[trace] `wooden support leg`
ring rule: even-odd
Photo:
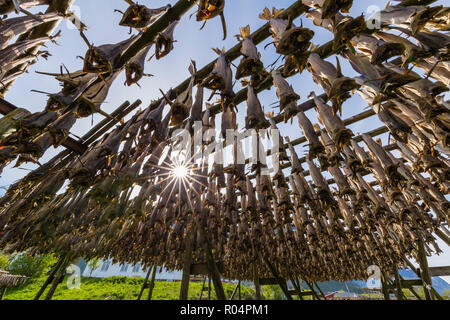
[[[326,298],[324,294],[317,283],[318,282],[314,282],[315,287],[316,286],[320,293],[323,299],[326,300]]]
[[[286,282],[280,277],[279,277],[278,273],[276,269],[270,262],[266,257],[263,258],[265,262],[272,274],[276,279],[280,287],[288,300],[293,300],[292,297],[289,292]]]
[[[150,283],[149,287],[148,300],[151,300],[155,284],[156,273],[157,269],[157,265],[155,264],[154,263],[152,274]]]
[[[238,296],[239,300],[242,300],[241,293],[241,282],[239,279],[238,288]]]
[[[64,261],[60,267],[53,280],[50,288],[46,295],[45,300],[51,300],[58,286],[63,280],[65,275],[66,269],[69,264],[69,260],[68,259],[64,259]]]
[[[232,296],[231,294],[230,300],[233,300],[235,295],[237,291],[239,286],[240,286],[240,280],[233,291]]]
[[[5,294],[7,289],[7,287],[4,287],[0,289],[0,300],[3,300]]]
[[[417,257],[417,262],[419,263],[420,267],[420,277],[422,280],[425,295],[425,299],[428,300],[432,300],[432,296],[431,292],[432,284],[431,278],[428,266],[428,263],[425,250],[424,244],[422,240],[417,241],[417,250],[418,248]]]
[[[395,274],[396,293],[398,301],[399,300],[406,300],[406,299],[403,293],[402,288],[401,282],[398,270],[396,267],[395,271],[394,276]]]
[[[408,286],[408,288],[418,300],[422,300],[420,296],[414,289],[411,285],[409,288]],[[402,276],[399,273],[399,277],[402,282],[404,280]]]
[[[293,277],[291,280],[291,281],[297,294],[300,299],[302,299],[302,296],[300,288],[297,283],[294,279]]]
[[[142,296],[143,292],[147,285],[148,281],[148,279],[150,275],[152,268],[152,266],[151,266],[148,271],[145,278],[139,294],[137,298],[137,300],[140,300]]]
[[[208,300],[211,300],[211,277],[208,277]]]
[[[58,261],[55,266],[51,271],[49,275],[44,283],[34,298],[34,300],[39,300],[42,295],[49,284],[53,281],[56,274],[61,266],[62,262],[63,264],[64,257],[61,257]]]
[[[442,230],[438,229],[437,228],[435,232],[436,234],[439,238],[441,238],[449,247],[450,245],[450,239],[448,235],[447,237],[447,233],[446,235]]]
[[[186,248],[184,254],[183,266],[182,277],[180,292],[180,300],[186,300],[188,299],[188,295],[190,276],[190,270],[192,261],[193,241],[193,236],[194,232],[190,232],[186,245]]]
[[[218,300],[226,300],[225,294],[221,280],[221,277],[214,259],[211,247],[209,240],[206,236],[206,233],[202,225],[199,226],[200,235],[205,245],[205,254],[207,262],[208,268],[210,271],[210,275],[212,278],[213,283],[216,294]]]
[[[406,258],[404,259],[409,268],[420,278],[421,278],[420,272],[416,269],[412,263]],[[435,296],[436,297],[440,300],[443,300],[443,298],[438,294],[436,290],[432,287],[431,290]]]
[[[200,294],[200,296],[199,300],[202,300],[203,292],[205,288],[206,278],[206,276],[204,276],[202,287]]]
[[[300,279],[299,280],[296,276],[295,278],[296,282],[299,289],[299,292],[302,293],[302,289]],[[304,300],[303,297],[303,295],[301,295],[299,296],[300,300]]]
[[[313,295],[314,299],[319,300],[320,300],[320,297],[319,297],[314,289],[313,285],[309,282],[305,280],[305,281],[311,290]]]
[[[385,274],[383,272],[381,279],[382,285],[382,289],[383,295],[385,300],[390,300],[390,298],[387,286],[387,279]]]
[[[255,260],[252,265],[253,269],[253,278],[255,287],[256,299],[258,300],[262,300],[261,291],[259,281],[259,277],[258,272],[257,263]]]

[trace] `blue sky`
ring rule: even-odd
[[[200,30],[202,23],[195,21],[195,16],[189,17],[195,9],[185,15],[175,31],[175,49],[171,54],[158,61],[154,59],[146,64],[146,73],[154,74],[154,77],[143,78],[140,82],[141,88],[135,85],[131,87],[124,86],[125,77],[123,72],[112,86],[106,102],[102,107],[105,112],[111,112],[126,100],[133,101],[140,98],[143,102],[142,107],[146,107],[150,101],[160,97],[159,89],[165,91],[189,77],[188,66],[191,59],[195,60],[199,69],[218,56],[210,49],[215,47],[229,49],[238,42],[234,36],[239,33],[239,27],[249,24],[253,32],[265,23],[257,17],[267,5],[270,9],[275,3],[277,8],[286,8],[292,4],[294,0],[227,0],[225,11],[228,27],[228,38],[222,42],[222,30],[219,18],[209,21],[204,29]],[[59,45],[48,44],[48,49],[52,55],[48,60],[41,59],[23,76],[16,82],[5,98],[17,106],[26,108],[32,112],[43,111],[48,97],[42,94],[31,92],[32,89],[54,93],[60,90],[58,82],[54,78],[35,74],[35,71],[59,72],[59,67],[62,63],[71,71],[82,69],[82,60],[76,57],[85,55],[87,47],[76,30],[67,27],[71,24],[64,21],[61,25],[62,37],[57,41]],[[129,29],[118,25],[122,15],[113,9],[125,10],[128,6],[124,0],[76,0],[74,12],[80,11],[80,18],[89,28],[86,34],[91,43],[98,45],[118,42],[129,37]],[[312,90],[319,94],[324,91],[314,83],[308,71],[288,79],[301,98],[300,102],[305,101]],[[7,186],[26,174],[28,169],[36,168],[36,165],[24,165],[20,168],[6,167],[0,179],[0,187]],[[343,119],[364,111],[368,105],[356,94],[343,105]],[[332,39],[332,34],[327,30],[313,26],[310,20],[303,16],[303,25],[315,31],[313,44],[320,44]],[[356,133],[369,131],[383,125],[375,116],[349,127]],[[356,16],[366,12],[369,6],[375,4],[383,8],[388,1],[372,1],[360,0],[355,2],[350,14]],[[450,265],[450,249],[440,240],[439,245],[444,253],[429,259],[431,266]],[[263,49],[271,40],[270,38],[258,46],[265,66],[273,63],[277,58],[273,46]],[[258,94],[266,112],[273,110],[276,114],[280,111],[271,107],[277,100],[274,89]],[[89,118],[78,121],[72,130],[73,135],[81,136],[91,128],[91,121],[97,122],[103,117],[96,115],[93,119]],[[293,125],[280,123],[281,134],[292,139],[299,138],[302,134],[295,118]],[[140,3],[153,7],[160,7],[169,3],[174,4],[175,0],[167,1],[155,0],[149,1],[141,0]],[[344,59],[340,59],[345,76],[357,75]],[[239,106],[238,120],[240,128],[244,127],[245,103]],[[63,149],[50,149],[41,160],[42,164]],[[313,122],[317,122],[314,110],[306,113]],[[296,146],[297,153],[303,155],[306,150],[304,146]],[[387,135],[383,135],[383,142],[387,144]],[[240,85],[236,84],[235,91],[240,90]],[[297,18],[295,22],[298,26],[301,20]],[[328,59],[335,64],[335,57]],[[33,12],[43,10],[42,6]],[[444,0],[436,3],[444,5]],[[0,188],[0,195],[5,191]]]

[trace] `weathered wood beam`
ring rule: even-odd
[[[192,262],[193,243],[194,241],[193,236],[193,232],[188,232],[193,230],[186,230],[187,234],[185,252],[184,251],[183,263],[182,278],[180,290],[180,300],[187,300],[188,298],[189,283],[190,275],[190,269]]]
[[[420,268],[415,268],[411,261],[409,261],[405,256],[404,260],[408,267],[420,278],[422,278]],[[431,286],[431,290],[436,297],[441,300],[442,299],[435,289]]]
[[[141,287],[141,289],[138,295],[137,300],[140,300],[145,289],[147,285],[148,280],[151,273],[152,267],[150,267],[147,273],[143,283]]]
[[[158,265],[157,267],[156,262],[153,267],[152,273],[151,280],[149,284],[149,291],[148,295],[147,300],[151,300],[152,298],[154,288],[155,284],[156,273]]]
[[[421,239],[417,241],[417,262],[419,263],[420,267],[420,276],[421,278],[426,300],[432,300],[431,290],[432,286],[432,282],[430,273],[428,267],[428,261],[426,256],[425,247],[423,242]]]
[[[234,290],[233,291],[232,296],[231,294],[230,300],[233,300],[235,295],[236,295],[236,291],[237,292],[240,285],[240,280],[239,280]]]
[[[287,287],[286,280],[280,277],[277,270],[273,264],[269,261],[267,257],[263,257],[263,259],[270,271],[275,278],[277,282],[277,283],[283,292],[287,299],[288,300],[293,300],[291,296]]]
[[[435,231],[436,235],[440,238],[449,246],[450,246],[450,239],[447,235],[446,233],[439,229],[436,229]]]
[[[212,249],[212,247],[204,229],[204,227],[200,224],[198,227],[201,239],[205,246],[205,256],[207,263],[209,271],[209,276],[213,281],[217,299],[220,300],[226,300],[226,296],[223,287],[219,270],[215,261]]]
[[[429,267],[429,269],[431,277],[440,276],[450,276],[450,266],[440,266],[438,267]]]
[[[300,297],[300,298],[309,296],[313,296],[314,295],[312,291],[304,291],[300,293],[297,292],[299,291],[293,290],[289,290],[289,293],[292,295],[296,295]]]

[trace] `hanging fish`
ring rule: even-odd
[[[2,0],[0,3],[0,14],[3,15],[7,14],[14,11],[18,12],[22,12],[28,15],[29,13],[24,9],[27,9],[36,6],[45,5],[49,5],[51,2],[51,0]]]
[[[353,4],[353,0],[325,0],[323,4],[320,9],[322,12],[322,19],[330,19],[334,18],[334,17],[338,11],[342,11],[344,13],[349,13],[349,11]]]
[[[403,43],[399,42],[385,42],[378,39],[370,35],[361,34],[357,37],[354,37],[351,41],[352,45],[357,49],[368,55],[370,59],[370,63],[378,65],[396,56],[402,56],[405,51],[405,47]]]
[[[225,0],[199,0],[199,5],[198,3],[199,8],[197,14],[197,21],[204,21],[204,25],[201,27],[203,28],[207,21],[217,16],[220,16],[223,30],[224,37],[223,40],[225,40],[227,36],[227,29],[226,22],[224,14]]]
[[[315,102],[318,113],[318,117],[319,121],[323,124],[328,132],[331,136],[339,150],[345,145],[349,144],[353,133],[350,129],[346,128],[344,122],[340,118],[340,117],[333,113],[331,108],[322,102],[322,100],[316,96],[313,91],[311,94]]]
[[[222,137],[226,138],[227,136],[227,130],[232,130],[234,133],[236,129],[237,130],[238,126],[237,125],[236,114],[234,110],[234,106],[232,104],[228,104],[230,105],[224,106],[224,109],[222,113],[222,121],[221,128],[222,132]]]
[[[98,79],[84,91],[76,101],[77,105],[76,113],[78,117],[86,117],[93,114],[97,112],[109,118],[112,117],[100,109],[101,106],[107,97],[109,90],[112,85],[114,81],[120,73],[120,70],[114,72],[110,75],[102,80],[103,79]]]
[[[164,97],[171,107],[171,125],[177,127],[181,126],[184,121],[188,118],[193,102],[193,98],[192,93],[195,80],[196,68],[195,63],[191,62],[189,69],[190,74],[191,72],[191,79],[187,89],[183,93],[178,96],[174,102],[171,102],[167,96],[161,91]]]
[[[202,81],[201,86],[202,86],[211,90],[218,90],[223,91],[226,87],[227,80],[229,76],[229,65],[226,58],[225,54],[226,52],[224,47],[222,50],[217,49],[213,49],[214,52],[219,55],[219,57],[215,64],[213,69],[209,75]]]
[[[246,88],[248,89],[247,100],[247,115],[245,119],[246,127],[248,129],[263,129],[269,127],[270,125],[269,121],[265,117],[262,107],[258,98],[254,91],[254,88],[250,85]]]
[[[236,36],[241,43],[241,49],[240,51],[243,56],[237,69],[236,74],[236,79],[241,79],[239,78],[250,76],[261,73],[264,69],[264,66],[260,59],[261,55],[258,50],[251,37],[250,28],[249,24],[246,27],[240,28],[240,36]]]
[[[11,18],[3,21],[0,25],[0,50],[5,49],[8,45],[11,40],[20,35],[44,23],[52,22],[56,20],[61,20],[64,18],[56,12],[50,12],[52,13],[42,14],[36,15],[32,17],[28,16]]]
[[[292,174],[295,174],[303,171],[300,161],[297,154],[288,137],[286,137],[286,141],[287,140],[290,153],[291,170]]]
[[[354,37],[359,35],[363,31],[367,28],[367,25],[363,15],[361,15],[357,18],[354,18],[347,16],[340,21],[335,27],[334,34],[333,46],[332,50],[337,50],[344,45],[351,47],[350,40]]]
[[[290,84],[286,81],[279,71],[273,70],[271,74],[273,79],[273,83],[276,89],[277,96],[280,102],[280,110],[283,111],[286,106],[293,102],[297,102],[300,98],[300,96],[294,92],[294,90]]]
[[[411,127],[410,127],[404,122],[399,118],[398,118],[392,113],[388,109],[385,104],[378,107],[374,107],[375,110],[379,118],[389,129],[389,130],[396,139],[402,142],[407,141],[409,133],[412,133]]]
[[[7,65],[14,62],[17,58],[23,55],[27,55],[30,49],[35,48],[33,47],[44,45],[48,41],[54,41],[60,36],[60,32],[54,36],[46,37],[42,37],[34,39],[19,41],[11,45],[0,51],[0,65],[2,70],[7,68]]]
[[[274,39],[274,41],[277,53],[285,55],[294,54],[292,53],[305,51],[311,46],[310,40],[314,37],[314,32],[308,28],[296,27],[291,20],[286,20],[279,17],[285,11],[273,8],[271,13],[267,6],[259,16],[262,20],[268,20],[271,26],[270,30]]]
[[[173,49],[174,47],[173,43],[175,42],[174,37],[174,32],[176,27],[180,21],[181,20],[176,20],[169,25],[166,30],[158,35],[155,41],[155,55],[158,60],[170,53]]]
[[[273,134],[274,130],[277,130],[278,132],[279,141],[278,142],[279,146],[278,151],[278,162],[279,160],[282,164],[285,161],[289,161],[289,157],[287,156],[286,149],[283,139],[277,126],[273,118],[269,117],[270,127],[270,133]]]
[[[324,152],[326,150],[320,142],[318,137],[311,122],[303,112],[299,112],[297,115],[299,125],[303,132],[309,144],[309,160],[311,160],[318,156],[319,154]]]
[[[144,73],[144,67],[147,55],[152,45],[152,44],[143,49],[135,56],[125,65],[126,76],[126,80],[125,82],[128,87],[134,84],[138,84],[138,81],[145,75],[149,75]]]
[[[143,5],[141,5],[132,3],[124,13],[122,18],[119,24],[121,26],[127,26],[131,28],[139,29],[148,27],[157,20],[163,15],[171,8],[171,4],[158,8],[151,9]]]
[[[138,39],[140,35],[134,35],[128,39],[120,42],[116,44],[107,44],[96,47],[91,44],[84,58],[84,63],[83,72],[88,73],[95,73],[97,74],[110,73],[118,68],[118,63],[120,58],[125,51]]]

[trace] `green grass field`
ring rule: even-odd
[[[136,300],[144,280],[140,278],[114,277],[100,279],[98,278],[82,278],[80,289],[68,289],[66,279],[58,287],[53,297],[54,300]],[[4,298],[8,300],[32,300],[46,279],[45,277],[29,281],[26,285],[20,287],[8,289]],[[179,298],[180,282],[164,282],[156,281],[152,299],[157,300],[171,300]],[[189,299],[199,299],[202,286],[201,282],[191,282],[189,289]],[[241,286],[242,299],[251,299],[254,294],[254,289],[247,287]],[[230,297],[235,287],[234,284],[224,283],[224,289],[227,297]],[[271,288],[265,288],[264,293],[267,298],[277,298],[277,293]],[[147,299],[149,289],[145,289],[142,300]],[[211,298],[216,299],[213,287],[212,287]],[[207,289],[203,294],[203,299],[207,298]],[[42,300],[45,296],[45,292],[41,298]]]

